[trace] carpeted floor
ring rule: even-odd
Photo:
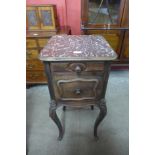
[[[30,88],[26,90],[27,94],[27,141],[28,155],[129,155],[129,131],[128,133],[129,125],[129,113],[128,108],[129,104],[128,79],[128,71],[111,71],[107,89],[106,98],[108,111],[107,115],[100,125],[98,129],[98,134],[100,138],[97,142],[93,136],[93,128],[95,120],[99,112],[100,111],[96,108],[92,111],[90,107],[77,109],[73,108],[69,108],[64,112],[61,107],[57,111],[59,117],[62,123],[65,128],[65,132],[64,137],[62,141],[57,141],[58,130],[55,124],[51,120],[48,115],[49,101],[49,96],[48,89],[46,85],[40,86],[35,86]]]

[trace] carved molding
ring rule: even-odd
[[[70,71],[74,71],[77,72],[76,68],[79,67],[80,71],[80,72],[85,70],[86,69],[86,65],[83,63],[72,63],[68,65],[66,69],[66,70]]]
[[[64,100],[70,100],[77,101],[82,100],[91,99],[91,100],[96,98],[97,93],[95,92],[98,90],[96,90],[99,83],[99,80],[97,79],[89,79],[79,78],[75,78],[77,79],[65,80],[61,80],[57,81],[57,85],[60,95],[61,98],[59,99]],[[68,83],[77,82],[81,82],[79,81],[86,82],[95,82],[94,86],[92,91],[94,92],[94,96],[90,97],[86,97],[74,98],[64,98],[63,95],[63,91],[60,85],[63,83]]]
[[[103,97],[98,104],[98,105],[102,112],[103,110],[106,115],[107,111],[106,101]]]
[[[49,102],[50,106],[50,112],[52,110],[56,110],[57,106],[56,101],[54,100],[52,100]]]

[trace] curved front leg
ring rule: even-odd
[[[97,139],[98,136],[97,135],[97,129],[99,125],[105,116],[106,116],[107,112],[106,102],[105,99],[102,99],[98,105],[98,106],[100,110],[100,112],[95,122],[94,129],[94,135]]]
[[[63,132],[64,134],[63,129],[61,123],[57,115],[56,110],[56,104],[54,100],[52,100],[51,104],[50,102],[49,115],[51,118],[56,124],[59,130],[59,135],[58,140],[61,140],[63,137]]]

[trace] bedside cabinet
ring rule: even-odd
[[[59,34],[71,34],[71,32],[70,27],[66,26],[68,27],[61,27],[59,31],[58,29],[58,32],[46,31],[27,31],[26,34],[26,81],[27,85],[34,84],[42,84],[47,83],[46,76],[45,76],[43,63],[39,60],[38,59],[40,51],[47,43],[50,38],[54,35]]]
[[[59,140],[61,140],[63,136],[64,131],[60,121],[56,113],[57,107],[62,105],[65,106],[81,107],[84,106],[98,106],[100,110],[99,116],[97,118],[94,127],[94,136],[97,137],[97,128],[98,126],[105,116],[107,111],[105,97],[106,89],[109,75],[110,67],[110,62],[117,58],[117,54],[111,48],[108,43],[102,36],[88,35],[56,35],[51,38],[43,49],[40,54],[40,58],[43,62],[45,67],[45,71],[47,78],[49,91],[51,100],[50,103],[49,115],[58,127],[59,131]]]

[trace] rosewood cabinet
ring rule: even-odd
[[[114,62],[115,64],[119,63],[124,64],[128,64],[129,58],[129,42],[128,44],[129,38],[129,0],[82,0],[81,7],[81,29],[84,35],[85,34],[98,34],[104,36],[104,37],[109,43],[113,49],[117,52],[118,56],[117,60]]]
[[[46,76],[47,76],[48,85],[50,96],[50,102],[49,115],[56,124],[59,130],[59,140],[63,139],[64,130],[58,117],[56,113],[56,109],[60,106],[71,106],[75,107],[92,106],[96,106],[101,110],[95,122],[94,127],[94,136],[97,137],[97,130],[98,126],[105,116],[107,111],[106,103],[105,98],[106,90],[110,69],[110,63],[116,59],[117,55],[109,45],[107,41],[101,36],[95,35],[56,35],[50,39],[45,47],[41,50],[40,57],[44,64]]]

